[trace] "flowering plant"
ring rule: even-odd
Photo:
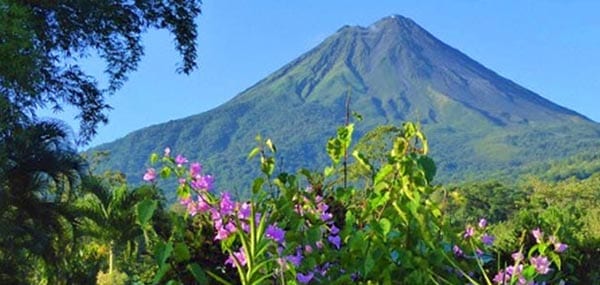
[[[189,161],[182,155],[172,157],[170,149],[166,149],[161,159],[156,153],[151,156],[152,165],[162,164],[160,168],[149,168],[144,175],[144,180],[151,183],[174,176],[178,181],[177,194],[179,203],[185,210],[186,219],[198,220],[206,242],[217,243],[225,255],[216,268],[203,268],[188,258],[178,258],[176,247],[182,252],[191,251],[185,243],[160,242],[152,247],[159,267],[154,282],[162,282],[166,272],[171,269],[168,260],[173,259],[191,262],[187,267],[197,283],[207,283],[209,277],[223,284],[233,284],[233,280],[219,273],[235,270],[239,284],[300,284],[319,283],[346,284],[350,282],[375,282],[407,284],[462,284],[465,277],[471,284],[478,284],[479,277],[487,284],[526,284],[548,273],[554,263],[560,270],[560,258],[556,254],[568,248],[554,237],[544,239],[541,230],[532,232],[538,243],[529,250],[527,258],[515,259],[515,263],[498,271],[494,278],[488,278],[493,257],[489,252],[493,247],[494,237],[487,232],[487,221],[482,218],[476,226],[469,225],[458,236],[449,225],[440,206],[429,197],[437,189],[429,184],[435,173],[435,164],[427,155],[427,140],[415,124],[406,123],[393,142],[385,163],[377,165],[369,161],[365,155],[355,151],[351,155],[369,179],[360,183],[362,190],[347,185],[347,164],[353,129],[352,123],[342,127],[326,146],[333,164],[317,174],[302,169],[298,174],[280,173],[276,175],[275,145],[269,140],[258,139],[259,145],[250,152],[249,158],[259,157],[262,175],[252,182],[250,199],[237,201],[226,191],[215,192],[214,177],[204,173],[201,164]],[[144,229],[151,231],[153,227],[145,225]],[[334,187],[343,180],[343,187]],[[482,273],[478,276],[474,272],[478,270]]]

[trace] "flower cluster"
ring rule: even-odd
[[[549,244],[553,245],[555,252],[560,253],[564,252],[568,247],[567,245],[560,242],[558,240],[555,236],[550,236],[547,242],[544,238],[544,234],[542,230],[536,227],[531,233],[537,244],[542,246],[537,246],[532,248],[529,253],[530,258],[526,259],[522,251],[519,251],[512,254],[514,264],[499,271],[492,280],[496,284],[513,284],[510,282],[516,282],[516,284],[535,284],[533,280],[536,275],[545,275],[552,271],[551,266],[552,263],[545,254],[545,249]],[[527,268],[532,268],[528,271],[534,275],[526,275],[524,273]]]
[[[467,225],[462,235],[463,239],[471,244],[474,248],[474,256],[481,257],[484,253],[480,246],[487,247],[491,247],[495,241],[495,237],[491,235],[486,232],[488,222],[485,218],[481,218],[478,223],[476,228],[471,225]],[[458,245],[454,245],[452,249],[453,252],[456,257],[470,257],[466,256],[462,248]]]

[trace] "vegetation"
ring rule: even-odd
[[[179,1],[169,0],[151,1],[28,1],[0,0],[0,102],[0,111],[5,114],[8,107],[35,115],[37,109],[49,106],[59,111],[66,106],[73,106],[79,110],[80,140],[85,143],[95,134],[98,124],[108,122],[104,111],[110,107],[104,101],[105,96],[113,93],[122,86],[130,72],[135,70],[143,54],[140,35],[149,28],[167,29],[174,34],[176,47],[183,57],[181,71],[188,73],[194,69],[196,56],[195,42],[197,33],[194,20],[200,12],[199,1]],[[101,88],[93,77],[85,73],[78,62],[95,53],[106,62],[105,72],[108,77],[108,86]]]
[[[304,136],[297,128],[321,134],[339,113],[347,120],[328,141],[324,152],[307,147],[282,159],[293,143],[278,151],[271,139],[260,139],[247,158],[260,160],[256,172],[228,174],[243,195],[232,195],[216,184],[219,171],[210,176],[202,165],[166,148],[163,155],[152,154],[142,186],[132,187],[121,173],[111,171],[99,172],[75,150],[67,129],[60,122],[36,120],[35,109],[45,105],[73,105],[81,110],[81,140],[86,141],[105,118],[103,97],[119,88],[142,56],[139,34],[151,26],[173,30],[184,61],[182,69],[186,73],[194,67],[194,17],[199,11],[196,1],[165,1],[125,3],[0,0],[0,203],[0,284],[352,284],[467,284],[598,283],[600,236],[600,176],[596,161],[587,161],[581,169],[576,167],[580,159],[596,159],[594,133],[578,137],[597,126],[545,101],[540,108],[553,110],[575,122],[568,132],[558,123],[532,132],[512,126],[499,137],[510,144],[492,145],[498,137],[487,132],[490,122],[469,129],[467,135],[476,138],[464,152],[491,154],[504,163],[517,164],[548,151],[562,151],[565,140],[569,142],[566,154],[589,146],[592,151],[560,164],[532,166],[552,181],[531,179],[515,185],[492,181],[445,187],[432,183],[440,170],[429,156],[429,143],[418,124],[408,122],[400,126],[378,126],[378,122],[365,120],[355,129],[366,135],[353,147],[354,124],[350,123],[348,106],[341,112],[328,108],[340,98],[310,95],[333,92],[344,85],[364,96],[372,88],[352,52],[353,62],[326,57],[325,64],[312,71],[316,78],[296,86],[300,112],[266,112],[276,104],[297,104],[275,96],[260,102],[255,100],[257,94],[286,90],[288,82],[279,80],[287,70],[298,76],[312,67],[310,55],[265,80],[272,85],[251,90],[220,109],[226,116],[203,114],[202,118],[215,116],[198,131],[210,137],[204,150],[220,154],[223,148],[234,149],[234,156],[209,159],[208,165],[237,166],[245,156],[244,135],[232,131],[276,119],[305,120],[305,124],[287,130],[286,138],[293,142]],[[106,60],[110,86],[103,91],[73,63],[92,48]],[[351,29],[342,29],[343,38],[331,38],[312,55],[337,45],[348,46],[356,36]],[[420,85],[428,100],[409,102],[422,107],[435,100],[438,107],[449,99]],[[479,109],[457,120],[469,121],[483,114],[495,125],[510,124],[510,117],[503,121]],[[405,25],[422,37],[427,35],[412,23],[394,17],[383,24]],[[294,167],[311,161],[329,160],[321,171]],[[445,140],[453,127],[430,125]],[[451,113],[437,109],[427,113],[429,121]],[[442,169],[458,169],[464,160],[449,161]],[[177,203],[169,206],[161,188],[174,195]],[[183,140],[194,140],[192,130],[179,133]],[[251,113],[245,122],[237,121],[235,114]],[[279,129],[282,125],[265,124],[267,132]],[[141,158],[130,166],[149,163]],[[319,142],[317,135],[303,144]],[[392,25],[383,32],[398,32]],[[367,101],[382,107],[374,97]],[[150,143],[140,140],[141,150]],[[542,137],[543,150],[535,139]],[[502,153],[517,154],[520,160]],[[497,87],[508,88],[504,80]],[[455,101],[449,108],[461,108]],[[299,114],[313,114],[306,120]],[[227,136],[215,136],[224,129]],[[390,65],[392,56],[382,61]]]

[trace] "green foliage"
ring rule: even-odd
[[[123,85],[129,73],[135,70],[143,54],[141,34],[150,28],[166,29],[174,34],[176,50],[181,53],[183,60],[180,70],[186,73],[192,72],[196,65],[196,26],[194,19],[200,14],[199,1],[181,1],[165,0],[149,2],[59,1],[25,1],[1,0],[0,5],[0,68],[0,98],[7,101],[16,108],[34,115],[38,109],[49,105],[56,110],[61,110],[66,104],[79,109],[80,137],[85,143],[95,134],[98,124],[107,122],[105,111],[110,107],[105,102],[105,96],[113,93]],[[106,62],[105,72],[108,79],[108,86],[101,88],[93,77],[84,72],[80,66],[79,61],[95,53]],[[5,113],[7,109],[2,108],[0,113]]]
[[[100,271],[97,276],[97,280],[96,284],[99,285],[123,285],[127,284],[128,278],[127,274],[123,273],[124,272],[115,271],[108,273],[106,273],[102,271]]]

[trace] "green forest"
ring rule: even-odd
[[[149,29],[165,29],[173,34],[175,47],[182,57],[180,72],[188,73],[196,68],[197,29],[194,19],[201,13],[199,1],[174,0],[121,2],[89,1],[76,2],[0,0],[0,284],[600,284],[600,154],[593,149],[582,149],[575,155],[488,174],[484,178],[478,173],[460,183],[438,183],[435,178],[439,171],[427,136],[420,122],[372,125],[362,133],[363,116],[353,112],[349,99],[344,107],[346,121],[330,127],[329,138],[319,142],[320,155],[328,160],[322,168],[311,168],[300,161],[296,169],[283,168],[277,141],[261,136],[243,143],[237,153],[256,169],[235,194],[223,190],[216,181],[221,173],[208,174],[202,162],[168,145],[154,146],[162,151],[147,154],[137,183],[132,183],[120,170],[103,167],[106,153],[78,152],[77,147],[87,143],[107,119],[105,98],[121,88],[144,54],[139,35]],[[109,85],[106,90],[74,63],[92,49],[106,62]],[[41,107],[78,109],[80,126],[77,137],[62,121],[37,118],[36,113]]]

